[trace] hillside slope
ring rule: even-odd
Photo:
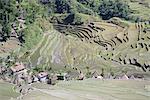
[[[150,41],[149,36],[149,31],[146,32],[148,33],[143,33],[144,25],[143,23],[136,24],[132,23],[125,22],[120,20],[120,24],[115,23],[112,18],[112,20],[111,20],[107,22],[93,22],[83,25],[77,26],[72,25],[54,24],[54,30],[45,34],[44,35],[37,47],[32,51],[30,51],[30,55],[28,56],[27,57],[26,61],[30,61],[31,66],[36,66],[51,67],[51,69],[56,71],[61,70],[66,71],[67,68],[72,68],[72,70],[80,70],[84,72],[85,72],[87,67],[89,67],[92,71],[96,70],[100,72],[102,67],[103,68],[109,73],[111,69],[114,72],[128,71],[129,75],[131,73],[138,73],[149,72],[150,64],[148,54],[149,56],[150,50],[149,51],[150,46],[149,41]],[[24,58],[25,55],[21,57]]]
[[[9,22],[9,20],[1,19],[4,23],[6,20],[11,26],[12,31],[8,32],[7,36],[1,36],[7,40],[0,42],[0,55],[4,56],[10,52],[17,50],[16,55],[19,56],[19,61],[23,61],[33,68],[38,67],[42,68],[45,70],[50,69],[54,71],[58,71],[62,70],[66,72],[67,70],[86,71],[89,67],[92,71],[96,70],[101,71],[104,67],[105,71],[112,72],[110,71],[117,72],[125,71],[132,72],[149,72],[150,68],[149,56],[150,46],[149,42],[150,38],[149,33],[149,28],[150,24],[149,19],[149,9],[148,0],[143,1],[139,0],[127,0],[127,2],[122,1],[117,3],[117,0],[107,1],[109,2],[102,2],[102,0],[92,0],[89,2],[86,0],[76,0],[72,1],[68,0],[62,0],[62,2],[59,0],[46,1],[44,0],[37,0],[30,2],[28,0],[24,0],[18,2],[14,1],[7,4],[6,6],[13,5],[14,11],[17,11],[13,14],[19,13],[19,15],[14,15],[13,20]],[[109,20],[100,19],[104,17],[102,13],[104,12],[105,18],[110,11],[113,10]],[[120,3],[128,9],[117,9],[117,13],[115,9]],[[136,23],[127,22],[122,20],[118,18],[111,18],[115,16],[136,22]],[[5,7],[5,2],[0,3]],[[3,24],[1,30],[3,30],[5,24]],[[2,9],[3,11],[7,11],[9,9]],[[7,33],[5,30],[0,33]],[[143,12],[140,8],[144,8]],[[129,11],[129,15],[125,12]],[[18,8],[18,11],[14,10]],[[119,15],[115,15],[119,12]],[[105,3],[107,5],[105,8]],[[121,16],[125,15],[126,17]],[[11,38],[14,37],[14,40]]]

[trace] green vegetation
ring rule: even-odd
[[[26,25],[28,29],[28,25],[29,25],[35,22],[37,18],[42,18],[49,17],[52,15],[58,14],[75,13],[73,14],[78,15],[77,13],[90,15],[94,16],[98,16],[99,15],[104,19],[109,19],[113,17],[117,17],[124,18],[128,20],[134,20],[134,21],[138,18],[144,19],[145,20],[149,19],[149,10],[147,6],[144,5],[150,2],[146,1],[141,3],[127,0],[126,1],[120,0],[36,0],[32,1],[26,0],[20,0],[17,2],[14,0],[10,0],[6,1],[4,0],[0,0],[0,5],[1,9],[0,16],[0,29],[1,27],[0,34],[1,40],[5,40],[9,38],[10,36],[11,30],[12,28],[12,24],[17,21],[16,18],[22,16],[25,21],[25,25]],[[25,33],[17,30],[18,38],[22,40],[24,36]],[[80,19],[77,15],[76,17],[77,22],[76,24],[80,23]],[[144,12],[143,12],[141,8],[145,9]]]
[[[11,23],[14,21],[16,16],[18,16],[17,11],[17,7],[16,9],[15,5],[13,5],[15,1],[16,0],[6,0],[8,1],[4,0],[0,0],[0,27],[1,25],[0,38],[1,36],[2,40],[6,40],[9,35],[10,31],[11,31],[10,26],[11,28]]]
[[[128,4],[122,0],[103,0],[103,1],[100,5],[99,10],[100,12],[99,13],[102,17],[104,19],[109,19],[113,17],[117,17],[124,18],[128,19],[128,17],[130,13],[130,9]]]
[[[8,83],[2,82],[0,82],[0,96],[1,100],[8,100],[12,98],[17,98],[19,95],[19,93],[16,93],[14,89],[14,86]]]
[[[19,23],[17,19],[20,18],[25,21],[25,27],[26,25],[28,29],[28,25],[34,23],[37,18],[46,16],[44,7],[41,6],[43,5],[38,4],[37,0],[32,1],[24,0],[19,0],[18,2],[15,0],[7,0],[9,1],[4,0],[0,0],[0,5],[1,9],[0,16],[1,16],[0,23],[2,27],[1,33],[0,34],[0,38],[1,36],[2,40],[4,40],[8,39],[11,35],[12,31],[11,32],[12,28],[12,26],[15,22],[17,28],[20,25],[18,25]],[[16,29],[15,30],[18,36],[18,39],[22,39],[19,41],[23,42],[22,41],[23,36],[26,34],[21,32],[23,31]]]
[[[52,25],[45,19],[41,18],[37,18],[34,23],[31,24],[27,26],[27,27],[24,31],[25,37],[24,38],[25,42],[24,45],[27,50],[29,50],[38,44],[36,43],[40,43],[39,42],[42,38],[43,34],[41,33],[46,32],[47,32],[52,29]]]

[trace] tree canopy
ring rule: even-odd
[[[0,27],[1,25],[0,36],[2,41],[7,39],[10,35],[12,28],[12,24],[15,23],[18,27],[17,23],[18,25],[17,20],[17,18],[21,16],[25,21],[27,23],[25,23],[26,25],[34,22],[36,18],[40,17],[38,16],[43,16],[45,11],[44,12],[44,8],[43,6],[39,4],[37,0],[0,0]],[[16,29],[16,33],[18,32]]]
[[[103,0],[99,7],[99,15],[102,16],[103,19],[111,19],[109,18],[115,17],[126,18],[127,20],[129,13],[130,15],[130,9],[128,4],[122,0]]]
[[[10,23],[14,21],[16,16],[19,15],[17,13],[17,9],[14,4],[15,0],[0,0],[0,22],[1,26],[0,24],[1,27],[0,36],[2,39],[6,39],[7,36],[8,38],[10,31]]]
[[[129,14],[130,14],[130,9],[127,3],[122,0],[0,0],[0,39],[4,40],[8,38],[10,33],[11,33],[11,26],[16,20],[16,18],[20,16],[21,13],[25,20],[25,24],[27,25],[31,24],[35,22],[36,18],[43,17],[48,17],[54,14],[72,14],[76,15],[75,18],[74,23],[79,23],[80,19],[78,15],[77,17],[77,13],[81,13],[91,15],[99,15],[104,19],[109,19],[113,17],[118,17],[127,19]]]

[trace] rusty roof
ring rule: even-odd
[[[13,72],[18,72],[24,69],[25,69],[25,67],[23,63],[17,63],[19,62],[15,63],[15,65],[10,68]]]

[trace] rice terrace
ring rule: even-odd
[[[5,0],[0,0],[0,100],[76,100],[150,100],[150,0]]]

